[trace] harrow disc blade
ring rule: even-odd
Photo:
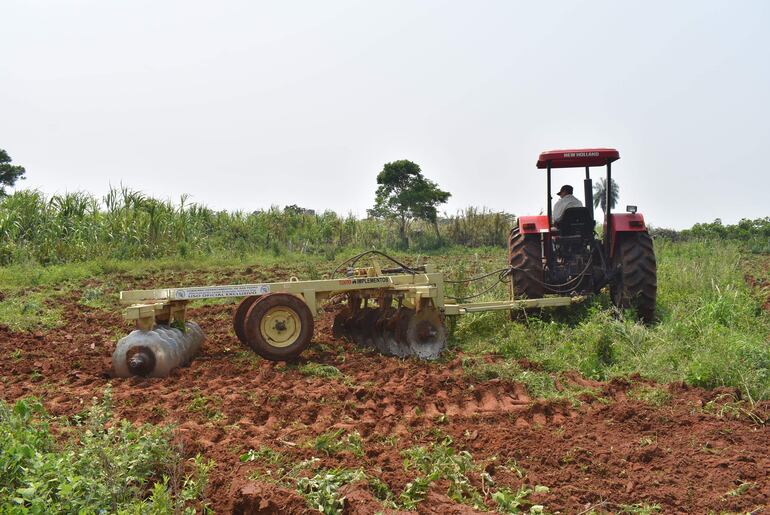
[[[405,332],[405,340],[407,344],[411,355],[424,359],[437,359],[446,346],[447,337],[447,333],[442,314],[437,310],[433,308],[423,308],[410,317]]]
[[[392,311],[390,316],[382,323],[381,340],[378,350],[384,354],[403,358],[411,355],[408,344],[400,337],[415,311],[402,307]]]
[[[371,315],[372,308],[364,307],[354,314],[347,324],[349,337],[354,341],[360,345],[366,345],[366,338],[368,333],[367,320]]]
[[[350,332],[349,329],[349,325],[352,314],[350,308],[346,307],[343,310],[336,314],[334,320],[332,328],[332,333],[335,338],[344,338],[349,339]]]
[[[335,316],[333,328],[334,337],[342,337],[364,347],[372,347],[384,354],[404,358],[413,356],[422,359],[437,359],[446,346],[447,334],[442,314],[432,306],[425,306],[419,312],[403,306],[397,309],[388,305],[376,308],[367,306],[360,308],[355,305],[351,309],[350,304]]]
[[[385,349],[386,349],[389,330],[388,326],[391,318],[395,315],[397,309],[390,307],[379,310],[379,315],[374,324],[372,331],[372,343],[375,348],[381,352],[386,353]]]
[[[376,347],[375,340],[377,332],[376,325],[380,315],[380,311],[372,308],[365,308],[359,323],[360,336],[361,340],[359,343],[368,347]]]

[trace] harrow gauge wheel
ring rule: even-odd
[[[296,342],[300,334],[302,324],[297,313],[293,310],[289,310],[284,306],[275,306],[263,315],[260,321],[260,332],[271,345],[275,347],[286,347]]]
[[[248,345],[261,356],[270,360],[289,360],[298,357],[311,341],[313,333],[313,317],[310,310],[303,300],[294,295],[283,293],[275,293],[266,295],[251,305],[245,318],[244,327]]]
[[[242,300],[236,309],[233,318],[233,327],[236,335],[241,343],[248,346],[248,342],[244,323],[247,314],[252,305],[260,299],[260,296],[249,296]]]

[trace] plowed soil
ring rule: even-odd
[[[763,299],[763,308],[770,313],[770,256],[763,256],[754,259],[754,270],[750,271],[745,274],[745,280]]]
[[[701,390],[678,384],[666,385],[672,401],[658,407],[628,397],[627,392],[640,379],[599,384],[570,374],[570,380],[595,388],[597,393],[574,405],[531,398],[522,385],[498,380],[478,382],[464,375],[461,355],[449,362],[427,363],[381,356],[331,338],[328,316],[319,321],[313,346],[302,359],[336,366],[345,377],[330,379],[304,375],[295,367],[254,358],[241,347],[230,326],[234,304],[197,307],[190,314],[208,336],[202,352],[192,364],[163,379],[110,379],[110,358],[118,334],[129,331],[117,309],[107,311],[71,304],[65,309],[66,327],[42,333],[15,333],[0,327],[0,397],[8,401],[31,395],[39,396],[53,415],[74,415],[112,383],[116,415],[132,421],[174,425],[186,455],[200,453],[216,461],[206,496],[218,513],[302,513],[309,509],[295,492],[247,479],[261,465],[257,462],[240,463],[239,456],[247,450],[268,446],[298,462],[319,454],[303,444],[335,427],[361,433],[365,454],[361,459],[348,452],[319,457],[327,467],[361,468],[385,482],[397,494],[414,478],[414,471],[404,471],[401,449],[435,441],[437,429],[453,438],[455,447],[469,451],[498,484],[515,489],[524,484],[549,486],[549,492],[532,494],[529,501],[544,505],[549,512],[577,513],[592,509],[616,513],[622,505],[659,504],[662,513],[760,512],[770,504],[770,429],[757,420],[767,420],[768,405],[758,405],[755,418],[727,408],[734,392]],[[348,513],[372,513],[383,509],[365,483],[344,486]],[[437,487],[417,509],[423,513],[468,513],[472,510],[451,500]],[[109,282],[129,287],[194,283],[194,276],[142,278],[113,276]],[[225,284],[253,274],[245,270],[218,279]],[[191,409],[193,399],[203,395],[209,400],[206,409]],[[514,459],[519,471],[502,465]],[[477,473],[469,478],[480,488],[481,480]]]

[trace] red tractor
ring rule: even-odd
[[[636,212],[636,206],[627,206],[627,213],[612,214],[610,208],[611,164],[620,158],[616,149],[597,148],[593,149],[555,150],[541,153],[536,167],[547,171],[547,215],[520,216],[516,227],[511,230],[509,240],[509,262],[512,268],[512,293],[515,297],[540,298],[548,294],[571,295],[592,295],[609,285],[612,303],[619,308],[633,307],[644,322],[652,322],[655,315],[656,293],[656,262],[652,241],[642,215]],[[551,200],[552,168],[585,168],[584,193],[585,207],[571,207],[566,209],[557,224],[553,221]],[[603,236],[601,240],[596,237],[593,203],[593,187],[589,169],[595,166],[606,166],[607,197]]]

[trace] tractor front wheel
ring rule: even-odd
[[[617,246],[612,262],[617,271],[616,279],[610,284],[610,291],[613,304],[619,308],[635,308],[640,318],[646,323],[652,323],[655,317],[657,282],[656,275],[656,262],[652,239],[648,233],[644,232],[622,233],[618,239]]]

